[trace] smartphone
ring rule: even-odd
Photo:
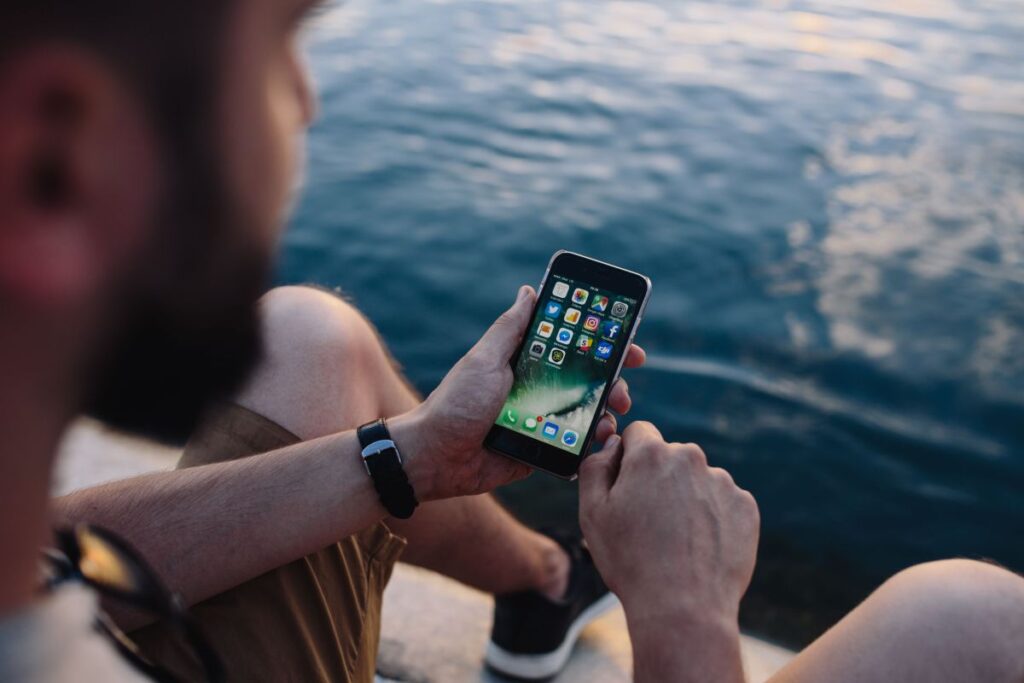
[[[589,451],[598,421],[604,414],[607,400],[650,297],[651,281],[640,274],[569,251],[559,251],[553,256],[538,291],[540,296],[521,346],[512,359],[515,381],[502,409],[484,444],[494,451],[564,479],[574,479],[583,458]]]

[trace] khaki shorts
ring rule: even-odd
[[[237,587],[193,606],[191,611],[225,663],[229,681],[338,681],[370,683],[373,679],[379,638],[382,593],[405,543],[380,522],[325,549],[257,577]],[[181,468],[240,458],[288,446],[301,440],[277,423],[233,403],[222,410],[189,441],[177,467]],[[201,676],[193,661],[158,623],[133,632],[132,637],[147,656],[178,673],[185,680],[199,680]]]

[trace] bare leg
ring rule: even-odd
[[[267,294],[261,302],[266,344],[266,359],[236,400],[247,408],[268,417],[305,440],[354,427],[379,417],[404,413],[421,401],[405,379],[372,326],[356,309],[332,293],[305,287],[282,287]],[[534,588],[556,596],[564,592],[568,574],[568,559],[556,542],[521,525],[489,495],[423,504],[410,520],[388,520],[389,527],[409,540],[402,560],[441,572],[484,591],[501,593]]]
[[[771,679],[771,683],[871,683],[892,681],[902,683],[1024,683],[1024,579],[996,566],[964,560],[952,560],[921,565],[904,571],[889,580],[882,587]]]

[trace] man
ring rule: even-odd
[[[256,299],[263,286],[297,165],[295,143],[315,109],[296,48],[297,34],[310,3],[291,1],[149,4],[116,1],[100,4],[32,0],[4,5],[3,101],[3,290],[4,426],[12,431],[4,446],[4,564],[0,578],[0,612],[11,613],[32,603],[38,585],[37,556],[49,539],[46,491],[56,442],[67,421],[82,407],[122,428],[173,438],[188,434],[203,408],[234,389],[256,357]],[[213,408],[209,420],[184,453],[181,471],[78,493],[54,505],[60,523],[87,520],[115,530],[132,542],[194,609],[234,679],[369,680],[375,661],[381,591],[404,542],[406,559],[503,595],[503,623],[535,623],[538,608],[561,621],[542,620],[550,644],[537,653],[496,635],[496,647],[525,660],[557,650],[556,671],[568,655],[574,621],[606,591],[586,554],[569,539],[559,543],[519,525],[490,498],[470,497],[527,474],[524,467],[482,451],[482,438],[510,387],[509,361],[534,300],[528,288],[427,402],[422,404],[397,373],[368,323],[348,305],[324,293],[302,288],[277,290],[261,300],[265,362],[236,400]],[[411,520],[389,521],[361,461],[356,427],[385,415],[421,508]],[[148,655],[191,679],[196,673],[158,623],[134,635]],[[611,405],[628,408],[625,385],[620,386]],[[138,615],[120,614],[123,627],[141,626]],[[217,463],[268,451],[264,457]]]
[[[568,540],[557,543],[518,524],[482,493],[527,474],[521,466],[481,450],[481,443],[511,383],[508,361],[523,333],[535,295],[523,287],[515,301],[424,402],[409,389],[365,318],[337,297],[307,288],[277,289],[259,299],[298,162],[294,142],[312,118],[315,107],[296,44],[299,25],[312,8],[307,0],[135,2],[128,0],[7,0],[0,13],[0,450],[0,680],[133,680],[137,677],[91,629],[94,599],[79,591],[40,595],[37,558],[54,522],[88,521],[116,531],[136,546],[190,605],[223,656],[232,680],[371,680],[378,633],[380,594],[397,554],[502,596],[492,645],[536,673],[571,643],[571,626],[604,591],[584,549]],[[601,424],[602,447],[581,469],[581,522],[601,574],[623,603],[634,645],[636,678],[642,681],[741,681],[736,610],[753,571],[758,522],[754,500],[692,445],[667,444],[653,426],[637,422],[618,436],[611,414]],[[896,577],[777,676],[776,681],[1020,681],[1024,673],[1024,586],[1017,576],[991,566],[954,561],[912,569]],[[185,434],[206,414],[178,469],[99,487],[50,503],[48,493],[54,454],[65,426],[83,409],[124,428],[163,437]],[[391,519],[363,465],[357,426],[385,415],[419,507],[408,521]],[[188,677],[196,676],[161,629],[132,613],[117,613],[146,651]],[[619,414],[630,408],[626,384],[619,383],[610,404]],[[540,646],[523,634],[549,630]],[[641,365],[644,352],[632,349],[628,364]]]

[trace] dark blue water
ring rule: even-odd
[[[359,0],[330,11],[313,33],[310,58],[323,95],[323,115],[311,134],[309,179],[303,203],[286,239],[281,278],[343,287],[378,326],[417,387],[428,392],[512,298],[519,283],[536,283],[552,251],[565,247],[643,271],[655,281],[654,297],[638,338],[652,354],[647,368],[630,374],[636,417],[654,421],[670,439],[699,441],[761,504],[764,522],[760,566],[743,614],[746,625],[789,643],[806,642],[893,571],[916,562],[953,555],[987,557],[1024,570],[1024,9],[1017,1],[889,0],[680,2]],[[537,476],[504,496],[531,523],[573,523],[576,492],[566,484]]]

